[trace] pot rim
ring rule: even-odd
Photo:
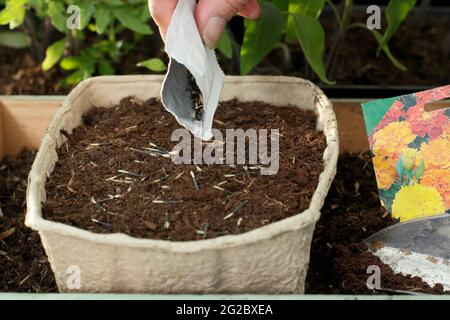
[[[255,83],[272,83],[276,85],[293,83],[311,90],[318,115],[318,123],[327,139],[327,146],[323,154],[324,169],[320,175],[317,186],[308,209],[295,215],[242,234],[223,236],[211,239],[187,241],[174,241],[136,238],[122,233],[104,234],[95,233],[65,224],[44,219],[42,215],[42,208],[40,200],[43,198],[39,186],[45,183],[46,174],[37,172],[38,163],[43,161],[46,153],[57,147],[56,138],[51,135],[51,128],[58,127],[58,123],[71,110],[71,103],[81,95],[85,90],[99,82],[109,84],[132,83],[141,82],[162,84],[163,76],[145,75],[135,76],[106,76],[94,77],[83,81],[74,88],[64,101],[52,120],[48,130],[44,137],[34,162],[28,179],[26,225],[39,232],[49,232],[72,237],[101,244],[127,247],[150,248],[174,252],[195,252],[205,250],[212,250],[240,246],[280,236],[285,233],[295,231],[315,223],[320,217],[320,212],[324,199],[336,172],[336,168],[339,151],[339,143],[336,119],[331,103],[325,95],[322,90],[309,81],[300,78],[280,76],[227,76],[224,84]]]

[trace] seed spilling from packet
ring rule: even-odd
[[[191,72],[188,71],[188,86],[187,90],[189,91],[191,99],[193,106],[193,110],[191,114],[193,120],[201,121],[203,118],[204,109],[203,98],[201,91],[196,82],[194,77]]]

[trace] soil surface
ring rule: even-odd
[[[71,89],[61,87],[60,82],[63,78],[62,73],[55,68],[47,72],[43,71],[40,65],[33,60],[30,53],[25,50],[14,50],[5,48],[0,46],[0,95],[63,95],[68,93]]]
[[[23,150],[15,159],[7,156],[0,164],[0,206],[4,216],[0,216],[0,292],[56,292],[56,286],[51,269],[37,233],[24,226],[25,197],[28,173],[35,155],[34,151]]]
[[[337,176],[331,187],[322,212],[322,217],[317,226],[313,241],[312,254],[307,281],[306,293],[315,294],[368,294],[385,293],[367,289],[365,284],[367,280],[367,265],[378,265],[382,271],[382,288],[410,290],[414,292],[442,293],[440,286],[433,289],[417,278],[411,278],[400,275],[393,275],[391,269],[377,258],[367,251],[361,240],[392,223],[392,219],[388,216],[383,217],[385,212],[379,209],[378,197],[373,191],[376,187],[374,174],[368,155],[357,155],[343,154],[339,159]],[[17,228],[14,234],[0,241],[0,292],[56,292],[57,289],[37,233],[31,231],[23,225],[23,216],[26,178],[34,156],[33,151],[24,151],[16,159],[6,158],[0,166],[7,169],[0,170],[0,186],[2,200],[14,194],[19,201],[13,201],[11,205],[1,205],[5,216],[0,219],[0,234],[12,227]],[[7,181],[16,180],[16,186],[5,187]],[[359,183],[357,191],[355,182]],[[9,258],[5,258],[4,251]]]
[[[379,258],[367,251],[367,247],[362,241],[369,236],[393,223],[393,219],[385,210],[380,208],[380,203],[377,191],[377,185],[369,153],[357,155],[344,154],[339,158],[337,174],[322,210],[322,215],[316,227],[311,250],[311,258],[307,281],[306,292],[312,294],[385,294],[392,290],[402,290],[438,294],[444,293],[442,285],[437,285],[432,289],[418,277],[411,277],[395,274],[389,266],[381,262]],[[372,265],[379,266],[381,273],[381,286],[384,291],[375,291],[367,288],[366,283],[369,276],[367,268]]]
[[[276,108],[260,102],[244,103],[233,100],[220,104],[214,126],[221,130],[225,138],[225,128],[260,129],[279,129],[280,151],[280,166],[277,175],[260,175],[260,164],[236,165],[175,165],[165,150],[172,150],[177,143],[170,140],[172,132],[179,126],[173,117],[166,112],[159,101],[152,99],[142,103],[127,97],[114,109],[94,108],[84,116],[84,125],[75,129],[68,142],[58,150],[59,160],[46,185],[47,195],[45,218],[100,233],[124,233],[137,237],[178,241],[197,240],[246,232],[302,212],[308,207],[323,168],[322,158],[326,143],[324,135],[316,130],[316,114],[311,111],[303,111],[293,107]],[[230,154],[224,144],[224,157]],[[249,150],[247,145],[246,149],[247,163]]]

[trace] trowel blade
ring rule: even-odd
[[[432,286],[438,283],[443,284],[446,290],[450,290],[450,214],[443,215],[419,219],[397,224],[380,231],[365,240],[371,250],[385,263],[391,266],[394,272],[418,276]]]

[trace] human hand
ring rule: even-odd
[[[206,46],[212,49],[216,46],[224,29],[226,24],[234,15],[238,14],[249,19],[256,19],[260,13],[260,7],[257,0],[200,0],[197,5],[195,13],[196,22],[200,33]],[[149,0],[149,6],[152,17],[158,26],[164,42],[166,38],[167,29],[169,25],[174,11],[177,5],[178,0]]]

